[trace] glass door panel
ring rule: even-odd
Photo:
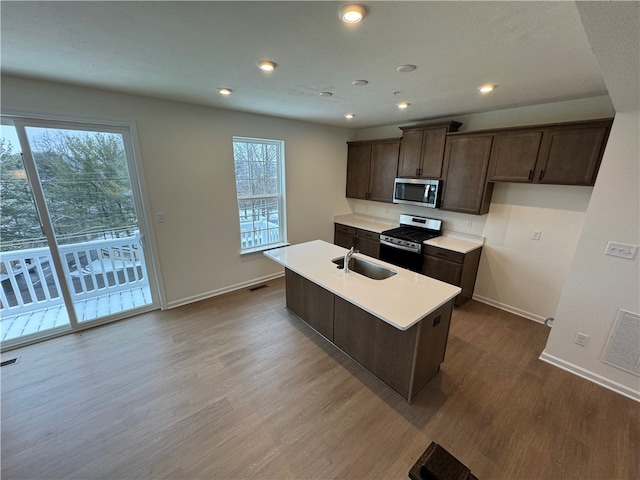
[[[128,165],[126,140],[123,134],[118,132],[29,126],[24,126],[31,154],[39,179],[69,290],[78,323],[94,320],[152,304],[149,281]]]
[[[32,195],[27,176],[16,131],[14,125],[1,125],[0,137],[0,277],[1,281],[0,298],[0,339],[3,343],[12,342],[31,336],[49,334],[56,329],[70,329],[70,320],[64,302],[48,242],[42,232],[41,223]]]

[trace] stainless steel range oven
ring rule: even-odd
[[[380,259],[387,262],[413,271],[421,273],[423,260],[422,256],[423,242],[434,237],[441,236],[442,232],[442,222],[441,220],[405,214],[400,215],[400,227],[385,231],[380,234]]]

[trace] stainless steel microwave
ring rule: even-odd
[[[440,180],[426,179],[396,178],[394,186],[394,195],[393,202],[396,203],[416,205],[425,207],[434,208],[439,207],[440,185]]]

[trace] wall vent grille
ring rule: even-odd
[[[623,310],[619,310],[618,314],[603,354],[601,361],[640,377],[640,315]]]
[[[0,367],[2,367],[15,364],[18,360],[17,356],[16,358],[14,358],[0,362]]]

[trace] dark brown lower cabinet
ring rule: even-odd
[[[334,244],[350,249],[353,245],[362,254],[375,258],[379,258],[380,244],[379,240],[380,234],[378,233],[349,226],[336,223],[334,225]]]
[[[286,302],[287,306],[290,310],[308,323],[312,328],[332,342],[334,335],[334,324],[333,320],[334,310],[334,295],[330,292],[292,271],[285,268],[286,294]]]
[[[481,247],[465,254],[433,246],[426,246],[423,257],[423,264],[422,273],[428,276],[436,279],[462,288],[462,292],[455,298],[455,307],[460,305],[472,297],[482,249]]]
[[[334,225],[334,244],[349,249],[355,245],[356,239],[356,228],[336,223]]]
[[[362,366],[381,380],[410,403],[438,373],[445,354],[453,305],[453,299],[428,315],[408,330],[402,331],[293,272],[285,268],[287,307],[313,328],[333,343]]]

